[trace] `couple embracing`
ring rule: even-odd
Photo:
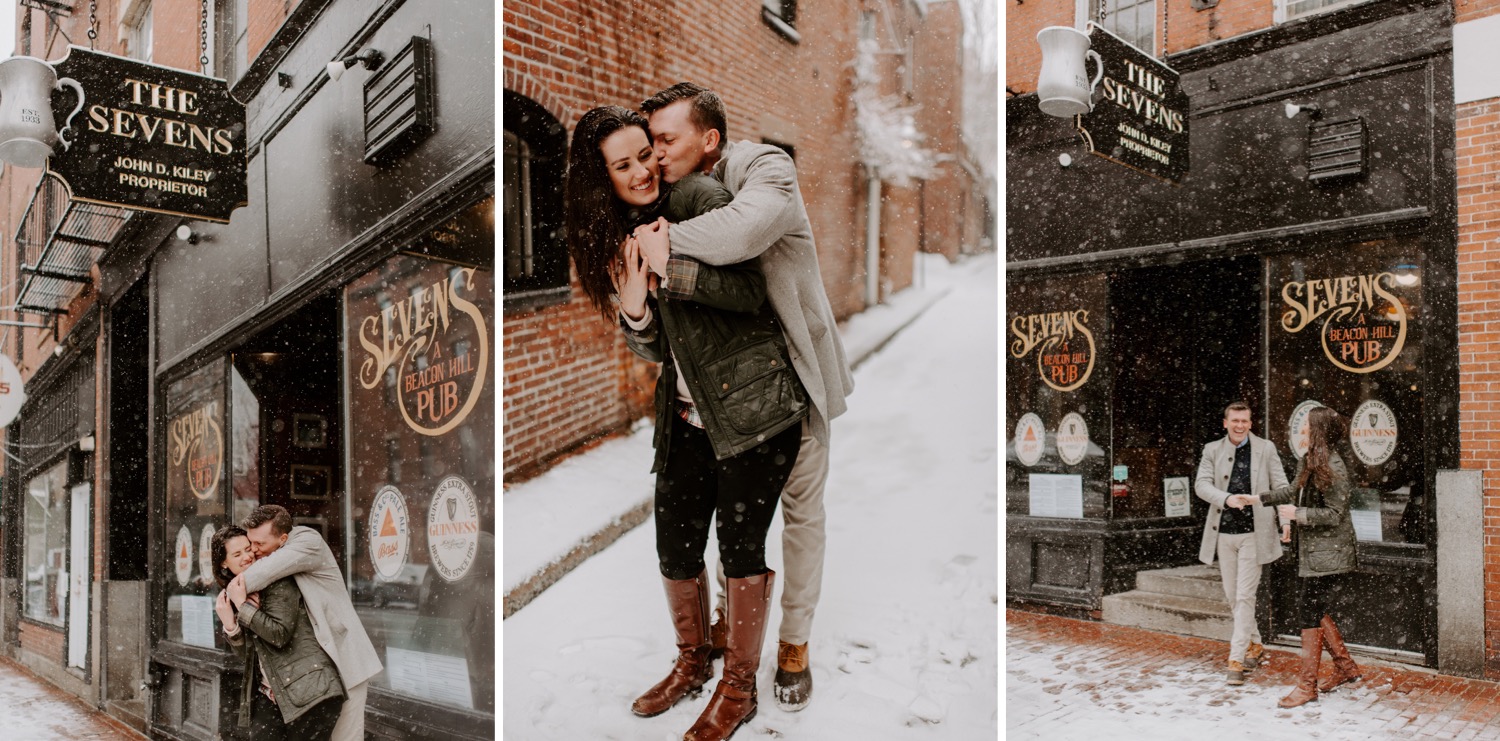
[[[224,527],[211,536],[210,553],[220,591],[214,605],[227,641],[244,663],[243,683],[236,726],[239,736],[251,739],[363,741],[364,737],[364,708],[370,679],[384,668],[354,609],[341,572],[327,543],[317,532],[305,527],[294,527],[288,510],[273,504],[254,509],[241,525]]]
[[[657,554],[678,653],[669,674],[635,701],[631,711],[642,718],[661,714],[688,696],[696,697],[713,674],[713,657],[723,651],[723,670],[712,696],[684,737],[690,741],[722,741],[755,716],[759,699],[756,681],[776,574],[765,563],[765,542],[778,502],[783,508],[784,583],[775,691],[780,708],[800,711],[810,700],[809,632],[821,585],[824,544],[822,495],[828,471],[829,421],[843,412],[853,383],[821,277],[818,257],[792,159],[778,147],[747,141],[727,142],[725,105],[717,93],[692,83],[677,83],[642,102],[641,113],[619,106],[594,107],[579,119],[571,142],[565,192],[568,244],[582,290],[606,321],[617,324],[632,352],[662,366],[655,390],[655,508]],[[704,557],[710,522],[716,523],[724,601],[710,617],[710,588]]]

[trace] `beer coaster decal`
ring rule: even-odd
[[[387,485],[379,490],[371,507],[369,519],[369,550],[371,559],[378,577],[387,580],[395,579],[407,561],[410,541],[410,524],[405,498],[396,487]]]
[[[1299,459],[1305,456],[1309,447],[1308,424],[1308,416],[1312,410],[1323,405],[1315,400],[1305,400],[1297,405],[1290,416],[1288,423],[1288,434],[1294,454]]]
[[[1398,438],[1398,430],[1396,418],[1391,408],[1382,402],[1373,399],[1366,401],[1359,406],[1349,424],[1349,441],[1354,453],[1359,460],[1367,465],[1379,465],[1389,460],[1395,451]]]
[[[479,515],[477,501],[471,488],[465,481],[455,476],[449,476],[439,484],[430,504],[427,526],[428,546],[431,563],[443,579],[450,582],[462,579],[470,570],[476,560],[479,531]]]
[[[193,555],[193,537],[188,527],[184,525],[179,529],[174,547],[175,574],[178,583],[182,586],[188,585],[190,580],[194,562]]]
[[[1027,413],[1021,417],[1017,424],[1014,440],[1014,444],[1017,458],[1024,465],[1029,467],[1037,464],[1042,458],[1045,442],[1045,429],[1042,421],[1035,413]]]
[[[199,538],[199,545],[198,564],[201,581],[206,584],[215,584],[211,551],[211,539],[216,529],[210,524],[204,526]]]
[[[1075,465],[1081,462],[1086,455],[1089,445],[1088,428],[1082,416],[1076,412],[1072,412],[1063,417],[1056,434],[1056,445],[1060,456],[1064,462],[1070,465]]]

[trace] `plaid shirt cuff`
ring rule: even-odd
[[[697,261],[673,256],[669,258],[666,268],[666,275],[660,289],[669,297],[681,300],[691,299],[696,291],[696,283],[700,265]]]

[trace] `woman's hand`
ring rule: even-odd
[[[633,236],[627,238],[622,246],[620,259],[613,264],[611,277],[620,300],[620,309],[629,319],[638,320],[645,316],[647,295],[655,281],[655,276],[651,275],[637,239]]]
[[[225,591],[228,595],[228,599],[232,602],[235,607],[241,606],[246,600],[246,588],[242,576],[237,576],[230,581]]]
[[[1296,520],[1296,506],[1291,504],[1282,504],[1277,507],[1279,517],[1284,521],[1289,522]]]
[[[227,626],[233,626],[237,624],[235,612],[230,604],[228,593],[225,591],[220,591],[215,600],[214,609],[219,618],[222,625]]]

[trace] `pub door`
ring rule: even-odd
[[[1291,478],[1307,446],[1306,413],[1319,405],[1331,407],[1349,420],[1349,429],[1333,447],[1348,467],[1355,493],[1350,508],[1357,536],[1358,571],[1345,577],[1330,609],[1350,647],[1388,659],[1428,665],[1435,663],[1435,533],[1428,506],[1441,446],[1426,434],[1433,411],[1425,407],[1433,372],[1424,356],[1427,326],[1422,320],[1426,261],[1417,241],[1397,238],[1278,254],[1266,258],[1267,405],[1271,411],[1271,438],[1279,448]],[[1297,600],[1303,583],[1296,575],[1296,555],[1289,552],[1270,566],[1262,583],[1263,625],[1286,644],[1298,643]]]

